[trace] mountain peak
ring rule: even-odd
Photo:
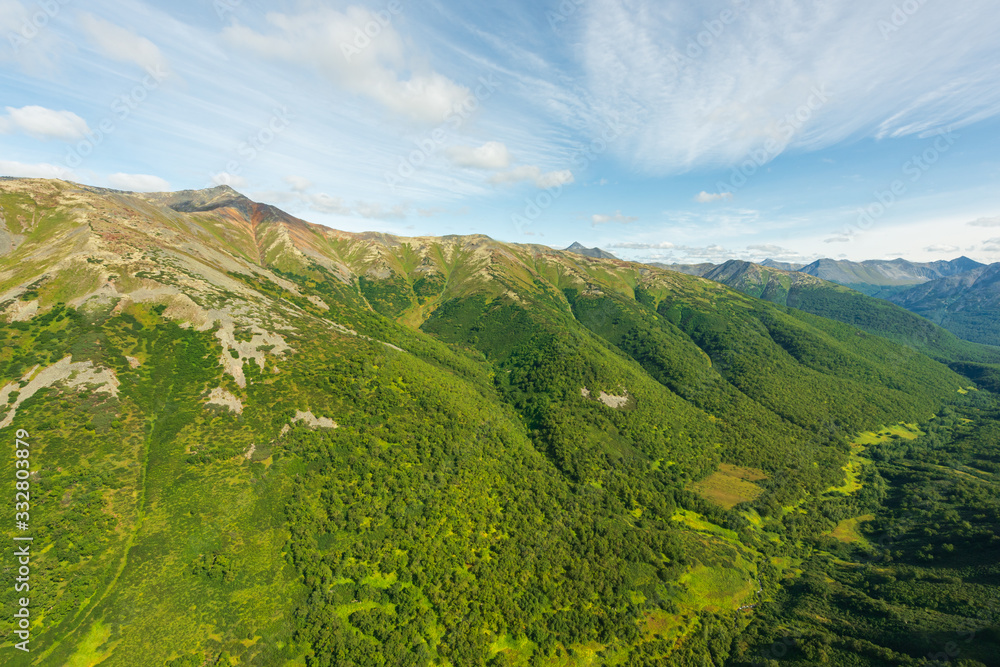
[[[228,185],[219,185],[214,187],[198,190],[187,190],[175,192],[153,193],[142,195],[146,199],[165,206],[179,212],[192,212],[209,211],[228,206],[247,212],[254,202]]]
[[[613,254],[598,248],[588,248],[578,242],[575,242],[571,245],[563,250],[567,252],[600,259],[619,259]]]

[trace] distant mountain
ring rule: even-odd
[[[598,248],[587,248],[578,242],[574,242],[572,245],[565,249],[565,251],[594,258],[605,259],[620,259],[613,254]]]
[[[650,265],[659,268],[689,275],[702,276],[719,266],[711,263],[691,264],[675,264],[651,263]]]
[[[960,337],[976,342],[1000,346],[1000,264],[993,264],[975,269],[961,275],[942,278],[913,287],[891,297],[892,301],[950,330]]]
[[[868,296],[850,288],[800,272],[785,271],[739,260],[731,260],[705,273],[704,277],[726,285],[751,296],[849,324],[865,331],[909,345],[939,360],[995,364],[1000,362],[1000,352],[962,339],[958,331],[949,331],[906,309],[881,299]],[[987,281],[994,291],[990,318],[996,323],[1000,305],[1000,265],[993,265],[998,269],[991,274],[992,280],[983,279],[983,291],[987,291]],[[980,343],[989,342],[984,338]]]
[[[868,295],[887,297],[903,288],[924,283],[941,278],[961,275],[985,265],[963,256],[955,260],[924,263],[911,262],[903,259],[887,260],[870,260],[855,262],[843,260],[821,259],[799,269],[801,272],[856,289]]]
[[[799,271],[806,265],[799,263],[794,263],[782,262],[771,259],[766,259],[760,263],[761,266],[789,271]]]

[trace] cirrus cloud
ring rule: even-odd
[[[338,86],[376,102],[394,113],[427,123],[441,123],[448,114],[469,100],[471,96],[469,89],[430,69],[418,67],[415,60],[408,59],[404,40],[390,23],[366,8],[352,5],[343,12],[330,9],[317,9],[298,14],[268,13],[265,18],[271,29],[266,34],[235,23],[223,30],[223,38],[230,44],[267,59],[314,67]],[[376,37],[369,39],[364,48],[356,48],[356,42],[367,26],[373,24],[382,26]]]
[[[140,36],[128,29],[117,25],[88,13],[80,13],[79,24],[94,45],[106,56],[116,61],[133,63],[150,72],[166,75],[170,70],[167,60],[157,46],[148,39]]]
[[[509,171],[496,174],[490,179],[491,183],[498,184],[516,183],[530,181],[540,189],[554,188],[575,183],[575,178],[571,170],[563,170],[544,173],[538,166],[525,166],[515,168]]]

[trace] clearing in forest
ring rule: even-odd
[[[755,482],[766,479],[766,475],[760,469],[741,467],[723,463],[718,470],[708,477],[692,485],[692,490],[728,510],[742,502],[755,500],[763,491]]]

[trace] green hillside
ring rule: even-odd
[[[475,236],[411,239],[340,232],[302,221],[224,188],[164,195],[121,194],[58,181],[0,181],[9,249],[0,259],[0,438],[26,431],[30,449],[30,529],[7,534],[31,536],[31,654],[15,651],[12,619],[19,595],[5,585],[5,638],[0,664],[83,665],[674,665],[739,664],[785,624],[810,616],[799,594],[827,575],[844,586],[866,586],[845,563],[863,557],[863,540],[844,546],[827,535],[863,532],[862,515],[884,523],[909,502],[910,471],[957,461],[993,485],[996,459],[981,442],[950,449],[967,423],[992,423],[993,398],[940,361],[876,333],[885,325],[853,310],[857,327],[763,300],[696,276]],[[925,651],[898,632],[882,645],[835,592],[823,599],[837,625],[823,631],[833,647],[856,637],[901,657],[894,664],[918,664]],[[953,545],[995,545],[998,520],[988,498],[975,496],[984,509],[944,518],[933,534]],[[921,423],[925,436],[908,448],[861,444],[858,434]],[[961,595],[996,590],[992,570],[980,562],[947,573]],[[969,483],[939,503],[950,511],[978,488]],[[913,633],[936,626],[938,616],[908,614]],[[0,473],[14,481],[17,457],[4,457]],[[950,341],[930,340],[921,350],[943,351]]]
[[[849,288],[801,273],[782,270],[734,260],[720,266],[705,276],[752,296],[848,324],[868,332],[904,344],[943,362],[953,364],[1000,364],[1000,348],[963,340],[951,332],[918,315],[887,301],[869,296]]]

